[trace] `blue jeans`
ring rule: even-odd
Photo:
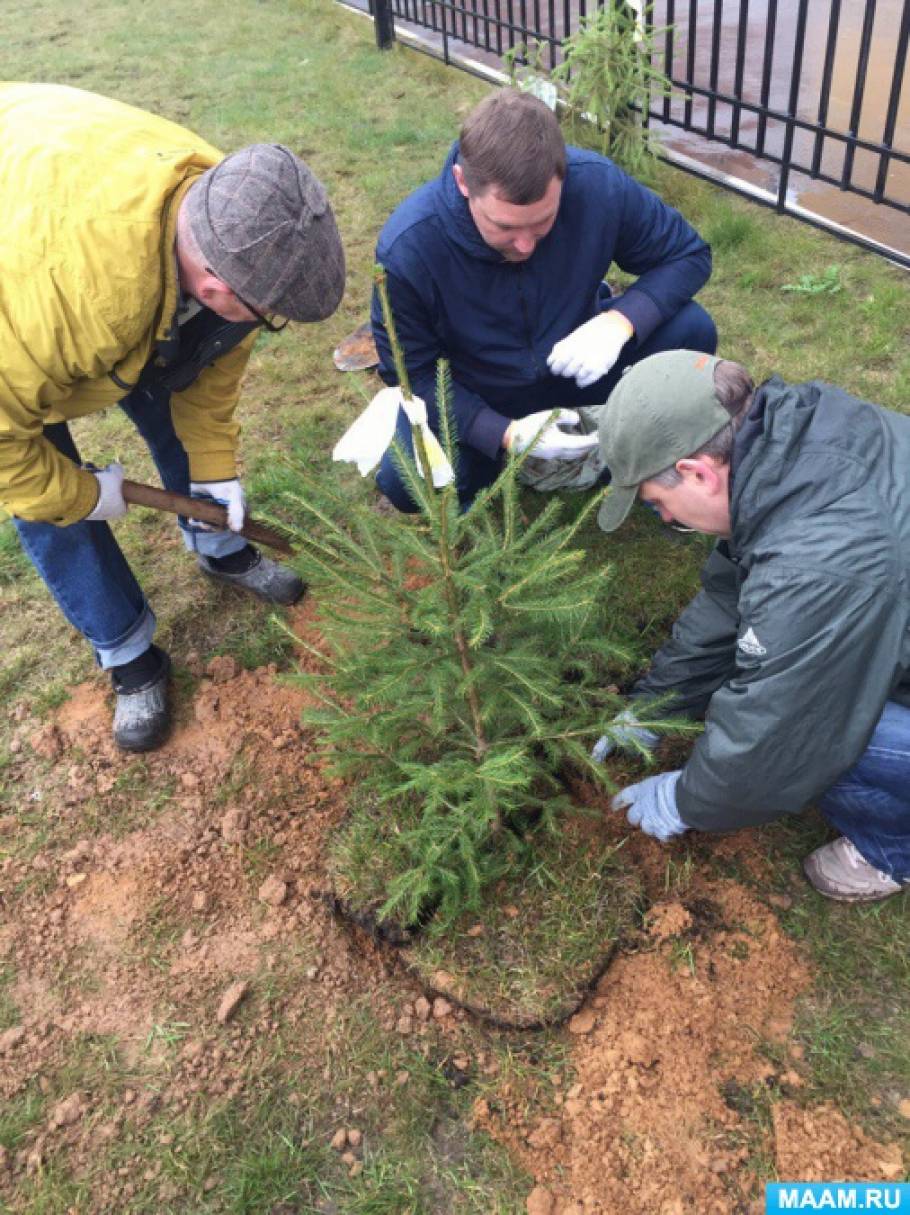
[[[866,861],[898,882],[910,882],[910,709],[889,700],[864,754],[824,795],[819,804],[822,813],[831,824],[852,842]]]
[[[69,622],[92,644],[99,665],[106,670],[137,658],[149,647],[155,630],[156,619],[107,522],[80,521],[65,527],[14,519],[20,542]],[[119,405],[136,426],[148,446],[165,488],[175,492],[189,494],[189,460],[174,430],[170,409],[170,394],[165,390],[135,389]],[[247,541],[230,531],[203,531],[179,519],[186,547],[211,557],[226,556],[243,548]],[[78,464],[82,462],[66,422],[47,425],[43,435],[64,455]]]
[[[689,349],[714,354],[717,344],[717,332],[712,317],[698,304],[690,300],[678,313],[656,329],[641,346],[629,342],[617,362],[607,375],[586,389],[578,389],[574,380],[551,377],[529,406],[528,391],[518,398],[498,399],[492,394],[484,394],[488,405],[510,418],[517,418],[538,410],[600,404],[605,401],[626,368],[651,355],[668,350]],[[459,443],[457,465],[457,486],[462,509],[466,510],[478,492],[493,483],[503,467],[503,453],[492,459],[474,448]],[[412,513],[417,509],[401,479],[390,452],[386,452],[376,476],[377,487],[401,512]],[[406,451],[412,452],[411,430],[406,416],[400,411],[395,435]]]

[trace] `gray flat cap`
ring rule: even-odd
[[[341,299],[345,280],[344,250],[325,189],[301,158],[282,145],[254,144],[235,152],[202,175],[187,194],[185,203],[190,229],[209,267],[235,292],[264,313],[275,313],[294,321],[319,321],[333,314]]]

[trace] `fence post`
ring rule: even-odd
[[[374,18],[375,32],[377,47],[381,50],[390,49],[395,40],[394,21],[392,5],[392,0],[372,0],[372,6]]]

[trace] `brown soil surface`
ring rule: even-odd
[[[76,1177],[127,1122],[140,1125],[161,1110],[185,1111],[198,1099],[237,1091],[244,1062],[276,1027],[269,1012],[234,1021],[236,1010],[282,976],[283,958],[305,954],[312,964],[280,1005],[283,1024],[332,1024],[344,1004],[369,992],[376,1017],[388,1034],[450,1032],[482,1059],[490,1030],[427,1003],[390,954],[335,922],[325,900],[324,845],[344,812],[343,789],[314,761],[299,717],[304,694],[275,680],[274,670],[244,671],[227,658],[210,661],[170,743],[141,761],[120,755],[110,742],[108,697],[100,678],[79,686],[49,726],[21,720],[13,752],[24,795],[43,802],[67,848],[0,863],[8,914],[0,931],[0,960],[15,967],[14,1000],[23,1023],[0,1034],[0,1103],[60,1070],[84,1034],[109,1034],[140,1080],[112,1096],[75,1091],[48,1104],[44,1125],[12,1159],[0,1160],[0,1199],[62,1145]],[[551,1099],[505,1080],[474,1107],[475,1121],[517,1152],[537,1183],[527,1209],[562,1215],[758,1211],[753,1152],[774,1156],[781,1177],[895,1176],[902,1165],[896,1149],[870,1141],[835,1110],[801,1108],[798,1049],[775,1068],[758,1047],[769,1040],[785,1058],[794,1004],[811,979],[795,947],[779,930],[774,910],[737,883],[700,874],[669,894],[664,888],[668,851],[636,834],[626,853],[645,875],[652,903],[642,934],[623,951],[565,1033],[575,1077]],[[159,1027],[179,1019],[184,1037],[164,1085],[144,1086],[140,1076],[162,1049]],[[117,1211],[134,1193],[128,1164],[99,1185],[92,1209]],[[145,782],[169,792],[150,821],[133,821]],[[67,823],[93,803],[99,808],[94,832],[74,841]],[[756,1119],[757,1095],[773,1089],[778,1096],[771,1127]],[[745,835],[716,844],[761,869]],[[613,818],[606,829],[592,826],[592,845],[623,833]],[[313,1067],[322,1070],[325,1041],[313,1035]]]

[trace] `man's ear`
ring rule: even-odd
[[[195,286],[194,294],[199,303],[218,313],[220,306],[235,299],[232,290],[220,278],[206,270],[200,277]]]
[[[719,491],[724,485],[724,479],[720,470],[721,466],[710,456],[687,457],[676,462],[675,469],[682,477],[713,493]]]
[[[460,192],[466,199],[469,198],[469,192],[465,181],[462,167],[456,162],[452,168],[453,176]]]

